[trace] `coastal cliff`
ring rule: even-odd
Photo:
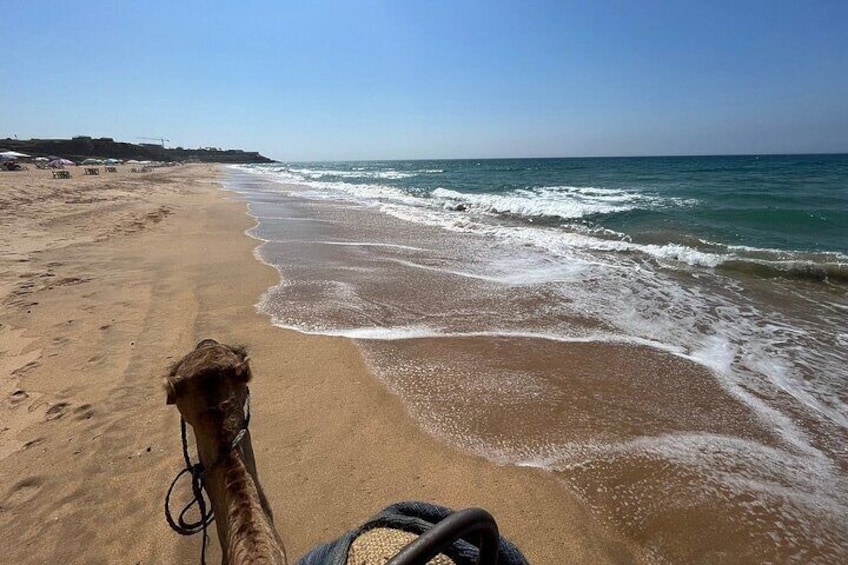
[[[274,161],[256,152],[250,152],[237,149],[198,148],[194,149],[176,148],[166,148],[157,144],[135,144],[115,141],[111,138],[75,137],[71,139],[31,139],[27,140],[7,139],[0,140],[0,148],[29,154],[33,156],[45,156],[54,155],[78,161],[88,158],[107,158],[164,161],[233,163],[265,163]]]

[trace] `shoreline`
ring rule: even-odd
[[[289,555],[294,560],[316,544],[336,538],[396,500],[422,499],[453,507],[482,506],[494,514],[502,530],[534,563],[633,562],[639,550],[598,524],[581,501],[566,492],[555,475],[538,469],[499,466],[441,443],[418,428],[400,402],[368,369],[355,343],[350,339],[307,335],[276,327],[254,307],[264,291],[279,282],[277,271],[258,261],[254,253],[260,243],[246,234],[254,220],[245,212],[246,204],[219,187],[215,168],[193,166],[135,176],[75,178],[69,183],[38,178],[43,171],[2,174],[0,182],[11,185],[0,206],[11,213],[1,247],[8,272],[0,281],[2,296],[0,363],[14,390],[5,390],[0,478],[7,487],[0,500],[0,530],[12,541],[7,554],[13,562],[53,561],[82,536],[89,540],[70,561],[196,562],[201,540],[179,536],[168,529],[160,508],[167,486],[181,466],[177,412],[165,404],[159,381],[168,364],[205,336],[249,346],[255,378],[252,432],[260,476]],[[210,540],[210,563],[218,559],[217,540]]]

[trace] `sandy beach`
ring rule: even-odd
[[[124,166],[117,174],[88,177],[73,168],[71,180],[52,179],[48,170],[0,174],[0,366],[3,400],[0,410],[0,533],[6,541],[3,562],[16,563],[197,563],[201,537],[182,538],[167,527],[162,510],[166,489],[181,466],[178,411],[166,405],[161,380],[168,365],[206,337],[248,346],[254,374],[251,431],[261,478],[291,562],[318,543],[338,537],[393,501],[419,499],[454,507],[481,506],[495,514],[503,534],[515,542],[533,563],[627,563],[641,560],[639,550],[594,520],[580,500],[569,495],[555,475],[538,469],[499,466],[442,444],[418,429],[397,399],[370,373],[358,348],[349,339],[309,336],[275,327],[254,308],[262,292],[278,282],[278,272],[254,259],[257,242],[243,233],[253,225],[243,205],[217,184],[218,168],[204,164],[133,174]],[[221,559],[213,527],[209,561]],[[178,499],[188,501],[187,488]]]

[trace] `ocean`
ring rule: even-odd
[[[399,397],[418,424],[438,439],[501,464],[540,467],[558,475],[564,487],[582,498],[598,519],[634,542],[658,562],[847,562],[848,554],[848,155],[453,160],[284,163],[230,167],[226,187],[241,194],[258,224],[248,233],[261,241],[256,257],[280,270],[281,282],[258,299],[258,307],[278,326],[313,334],[354,338],[379,380]]]

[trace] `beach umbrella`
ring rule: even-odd
[[[83,165],[87,165],[100,164],[103,162],[101,160],[92,158],[89,158],[84,160],[80,163]]]
[[[12,151],[7,151],[0,153],[0,158],[5,160],[12,159],[25,158],[29,158],[30,155],[18,152]]]
[[[60,168],[67,166],[74,165],[74,162],[66,159],[59,158],[48,163],[49,167]]]
[[[119,164],[120,162],[120,160],[111,158],[104,160],[104,163],[108,165],[112,165]]]
[[[46,162],[50,160],[46,157],[37,157],[33,159],[33,160],[37,162]]]

